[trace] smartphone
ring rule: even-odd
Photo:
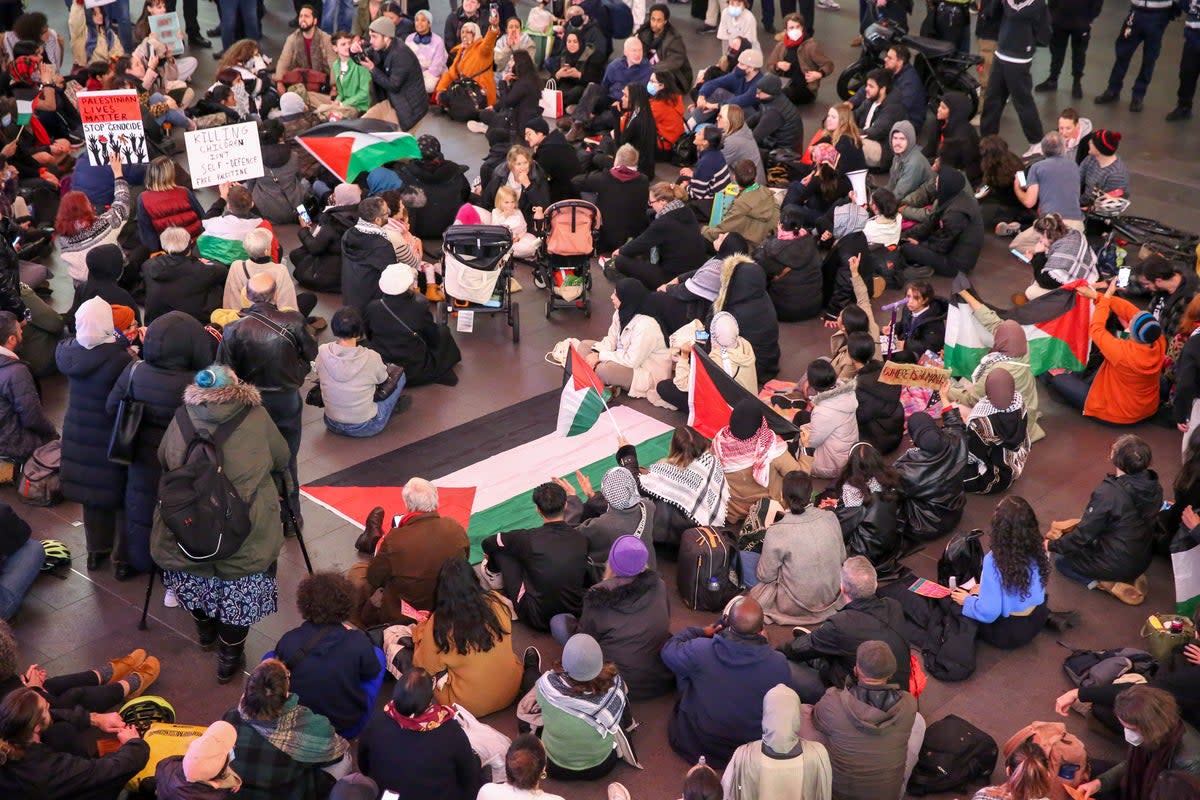
[[[490,17],[494,18],[498,16],[498,4],[493,2],[489,4],[490,12]]]
[[[399,794],[393,791],[384,791],[380,799],[381,800],[399,800]]]
[[[1131,267],[1122,267],[1118,269],[1117,287],[1122,289],[1127,288],[1131,273]]]
[[[14,250],[18,250],[21,240],[21,236],[16,236],[11,243]]]
[[[296,211],[301,222],[309,225],[313,224],[311,218],[304,205],[301,204],[296,207]]]
[[[1030,259],[1022,252],[1015,248],[1011,248],[1009,252],[1027,264],[1031,264]]]
[[[1026,174],[1024,170],[1020,170],[1016,172],[1016,177],[1018,182],[1022,189],[1028,189]]]

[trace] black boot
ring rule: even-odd
[[[212,652],[216,648],[218,640],[218,622],[210,618],[198,619],[193,617],[195,624],[199,643],[201,650],[208,652]]]
[[[222,640],[218,640],[217,675],[218,684],[228,684],[244,666],[245,662],[244,648],[245,644],[244,640],[235,644],[230,644]]]
[[[1076,77],[1073,79],[1072,92],[1072,97],[1075,99],[1082,99],[1084,95],[1082,85],[1081,77]]]
[[[1058,81],[1056,76],[1052,76],[1035,86],[1035,91],[1040,92],[1052,92],[1057,90],[1058,86]]]
[[[206,31],[206,35],[210,37],[219,37],[221,34],[221,29],[219,25]]]

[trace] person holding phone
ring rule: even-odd
[[[1042,137],[1041,147],[1044,159],[1033,164],[1024,175],[1025,180],[1021,182],[1021,173],[1017,173],[1013,181],[1013,192],[1024,207],[1037,210],[1039,216],[1057,213],[1067,226],[1083,232],[1084,228],[1084,217],[1079,201],[1081,182],[1080,168],[1065,145],[1063,136],[1055,130]],[[1017,234],[1012,244],[1013,249],[1022,253],[1032,248],[1037,242],[1038,232],[1031,227]],[[1008,224],[1003,231],[997,226],[997,235],[1011,235],[1017,232],[1017,226]]]
[[[1025,298],[1031,300],[1044,295],[1068,283],[1082,279],[1090,283],[1099,280],[1096,255],[1082,232],[1067,226],[1059,214],[1053,212],[1034,221],[1033,229],[1038,233],[1038,241],[1022,255],[1032,267],[1034,280],[1024,291]]]

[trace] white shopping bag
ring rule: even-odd
[[[563,97],[562,92],[557,89],[556,81],[550,78],[542,91],[540,103],[544,117],[552,119],[557,119],[563,116]]]

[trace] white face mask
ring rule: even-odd
[[[1124,738],[1131,746],[1138,747],[1144,742],[1144,736],[1139,732],[1128,728],[1124,728]]]
[[[800,29],[787,29],[787,35],[788,39],[792,41],[799,41],[803,35],[803,31]]]
[[[730,6],[727,10],[730,16],[736,19],[741,14],[743,9],[740,7],[734,6]]]

